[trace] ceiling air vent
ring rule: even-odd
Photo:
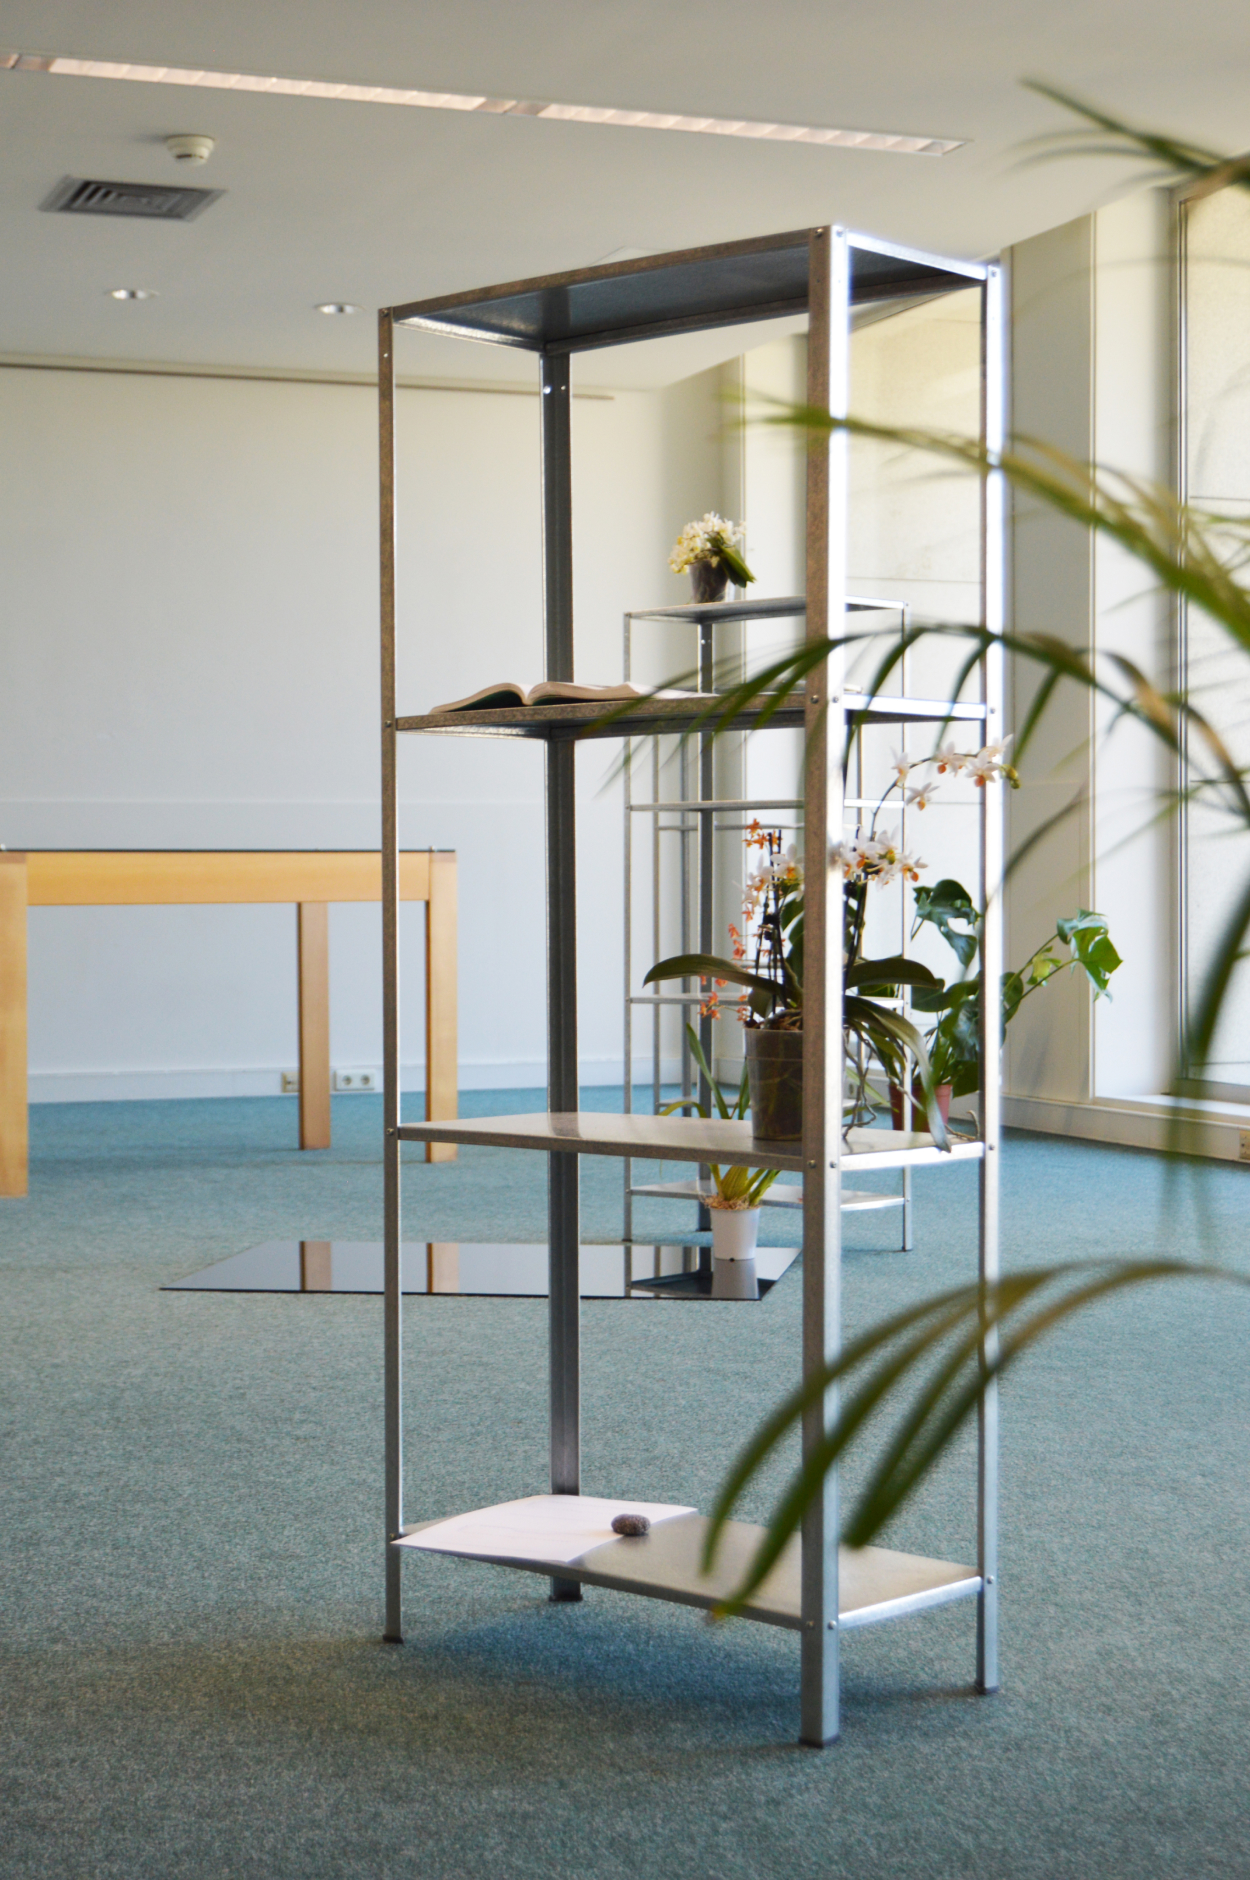
[[[106,215],[175,221],[190,221],[225,192],[218,190],[168,185],[92,180],[65,176],[41,206],[46,211],[70,214]]]

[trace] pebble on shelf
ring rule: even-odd
[[[625,1537],[643,1537],[649,1532],[650,1524],[649,1518],[643,1514],[623,1513],[616,1516],[611,1523],[612,1531],[618,1535]]]

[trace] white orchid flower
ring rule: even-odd
[[[1004,775],[1008,769],[1007,754],[1012,738],[1008,737],[1001,741],[984,746],[973,756],[967,759],[967,769],[975,784],[979,787]]]

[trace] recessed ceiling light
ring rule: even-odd
[[[145,301],[158,297],[155,291],[141,288],[129,287],[118,287],[108,291],[108,297],[118,301]]]
[[[941,156],[962,147],[967,141],[916,135],[643,111],[590,105],[535,101],[191,69],[128,64],[8,51],[0,53],[0,68],[126,81],[465,112],[478,112],[655,130],[665,130],[905,154]]]
[[[332,302],[318,304],[315,309],[319,313],[329,316],[338,316],[353,315],[361,312],[361,308],[351,303]]]

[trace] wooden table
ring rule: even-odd
[[[23,1197],[28,1187],[27,908],[41,906],[295,903],[298,909],[300,1149],[328,1148],[331,1142],[328,947],[329,903],[380,901],[380,857],[376,851],[34,851],[0,853],[0,1197]],[[419,850],[400,854],[400,897],[426,904],[426,1118],[449,1119],[457,1116],[457,880],[455,851]],[[454,1144],[429,1143],[427,1161],[454,1160]]]

